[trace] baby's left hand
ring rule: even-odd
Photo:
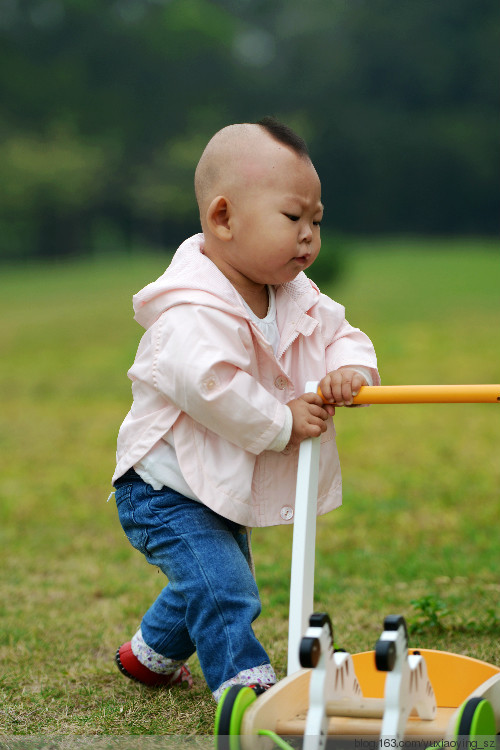
[[[327,374],[321,381],[319,386],[326,401],[330,402],[334,402],[336,406],[351,406],[353,402],[353,397],[357,395],[362,386],[367,385],[367,380],[357,371],[347,366],[333,371]],[[333,409],[332,415],[334,412],[334,407],[326,407],[328,410]]]

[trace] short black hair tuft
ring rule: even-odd
[[[299,155],[305,157],[309,157],[309,151],[306,142],[288,126],[272,116],[266,116],[256,123],[263,128],[276,140],[288,146]]]

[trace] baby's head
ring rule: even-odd
[[[256,124],[236,124],[223,128],[211,139],[201,157],[195,173],[195,188],[205,240],[205,253],[238,289],[256,290],[266,284],[279,284],[291,280],[313,263],[320,249],[320,223],[323,211],[320,182],[304,141],[286,126],[269,117]]]

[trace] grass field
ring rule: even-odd
[[[131,294],[163,271],[161,257],[107,259],[73,265],[3,270],[0,282],[1,408],[0,602],[0,735],[210,735],[215,708],[195,658],[191,660],[196,689],[189,692],[156,692],[124,680],[113,663],[115,648],[132,634],[162,585],[162,577],[129,547],[120,528],[112,501],[107,505],[118,428],[129,406],[130,388],[125,373],[134,356],[141,331],[131,316]],[[344,506],[318,522],[316,593],[317,607],[331,613],[338,643],[352,652],[372,649],[386,613],[404,613],[412,631],[411,645],[451,650],[500,664],[500,575],[499,484],[500,408],[493,405],[419,406],[338,410],[336,421],[344,478]],[[375,342],[383,383],[500,383],[500,255],[498,245],[485,241],[379,241],[351,243],[343,277],[328,291],[346,305],[348,321],[363,328]],[[285,673],[291,527],[257,530],[253,542],[264,611],[255,629],[268,650],[280,677]]]

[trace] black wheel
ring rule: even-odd
[[[304,636],[301,640],[299,654],[299,660],[302,667],[307,668],[313,668],[317,666],[321,655],[321,645],[319,639],[311,637]]]
[[[463,704],[461,713],[457,722],[456,733],[457,737],[465,737],[470,738],[494,735],[496,734],[496,724],[494,712],[490,702],[484,698],[478,697],[474,697],[469,699]]]
[[[243,685],[234,685],[227,689],[221,698],[217,707],[214,730],[216,750],[233,750],[240,747],[238,738],[244,713],[250,704],[255,701],[257,697],[253,689]]]
[[[378,671],[384,671],[388,672],[393,670],[396,659],[396,647],[393,641],[378,640],[376,644],[375,649],[375,663]]]

